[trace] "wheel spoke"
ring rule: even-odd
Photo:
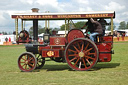
[[[81,67],[81,62],[80,60],[79,67],[80,69]]]
[[[91,67],[91,64],[87,58],[86,60],[89,64]]]
[[[97,53],[90,53],[89,51],[88,55],[95,55]]]
[[[84,52],[86,53],[92,50],[94,48],[91,48],[87,50]]]
[[[88,43],[85,48],[86,51],[89,45],[89,43]]]
[[[69,49],[67,50],[75,53],[78,53],[76,51]]]
[[[37,66],[39,66],[39,63],[37,63]]]
[[[27,69],[27,65],[25,65],[25,69]]]
[[[30,63],[27,65],[30,65],[32,67],[34,66]]]
[[[85,68],[86,68],[85,60],[83,59],[82,58]]]
[[[78,58],[74,65],[74,66],[78,63],[79,59],[80,58]]]
[[[78,54],[76,54],[67,55],[70,57],[71,56],[76,56]]]
[[[34,64],[36,62],[34,61],[29,62]]]
[[[78,41],[77,43],[79,50],[80,48],[79,42]]]
[[[33,57],[27,60],[30,62],[33,58]]]
[[[21,66],[24,67],[26,64],[25,63]]]
[[[89,59],[95,60],[96,59],[89,56],[84,56]]]
[[[74,46],[73,46],[77,52],[81,52]]]
[[[25,60],[27,60],[27,55],[25,55]]]
[[[68,62],[71,62],[76,59],[78,59],[76,57],[72,59]]]
[[[25,61],[27,61],[22,57],[21,59]]]
[[[19,62],[21,63],[25,63],[25,61],[23,62]]]
[[[82,46],[81,51],[82,51],[84,47],[84,43],[82,43]]]

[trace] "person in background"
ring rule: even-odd
[[[11,38],[9,36],[9,42],[11,42]]]
[[[98,21],[101,25],[103,30],[103,37],[105,35],[106,25],[110,25],[110,23],[106,23],[108,22],[103,18],[99,18],[101,19]]]
[[[119,42],[120,35],[119,31],[118,33],[117,31],[117,39]]]
[[[122,41],[124,41],[125,33],[126,32],[122,33]]]
[[[8,38],[6,36],[5,41],[8,42]]]

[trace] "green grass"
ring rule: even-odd
[[[97,63],[97,64],[93,69],[92,71],[72,71],[68,66],[66,63],[57,63],[53,61],[46,61],[46,63],[42,69],[38,70],[34,70],[34,72],[21,72],[18,67],[17,65],[17,61],[18,57],[21,53],[25,52],[25,50],[24,46],[21,45],[17,46],[0,46],[0,85],[127,85],[128,81],[128,42],[116,42],[115,41],[113,50],[115,51],[115,54],[112,55],[112,60],[111,62]]]

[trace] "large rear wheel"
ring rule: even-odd
[[[98,56],[98,50],[96,45],[95,44],[95,43],[88,39],[84,38],[78,38],[80,39],[75,39],[68,44],[65,50],[65,59],[69,66],[71,68],[75,70],[81,70],[79,71],[87,70],[91,69],[97,62],[99,54]]]

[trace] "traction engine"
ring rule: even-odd
[[[56,62],[60,62],[67,63],[71,69],[75,70],[86,71],[84,70],[89,70],[98,62],[110,62],[111,60],[111,54],[113,53],[112,49],[113,45],[113,36],[105,36],[97,35],[97,38],[95,43],[86,37],[82,31],[77,29],[73,29],[69,31],[66,36],[61,36],[57,35],[53,36],[54,35],[50,36],[50,34],[44,34],[42,43],[35,43],[27,44],[25,45],[26,49],[27,52],[24,53],[19,56],[18,61],[18,65],[20,70],[26,72],[31,71],[37,68],[38,69],[43,67],[45,63],[45,58],[50,58],[50,59],[55,61]],[[21,37],[22,39],[22,36],[26,36],[26,40],[30,41],[29,40],[27,36],[28,35],[21,35]]]
[[[25,30],[22,30],[19,35],[19,37],[17,41],[15,42],[20,43],[30,43],[32,41],[29,37],[29,33]]]

